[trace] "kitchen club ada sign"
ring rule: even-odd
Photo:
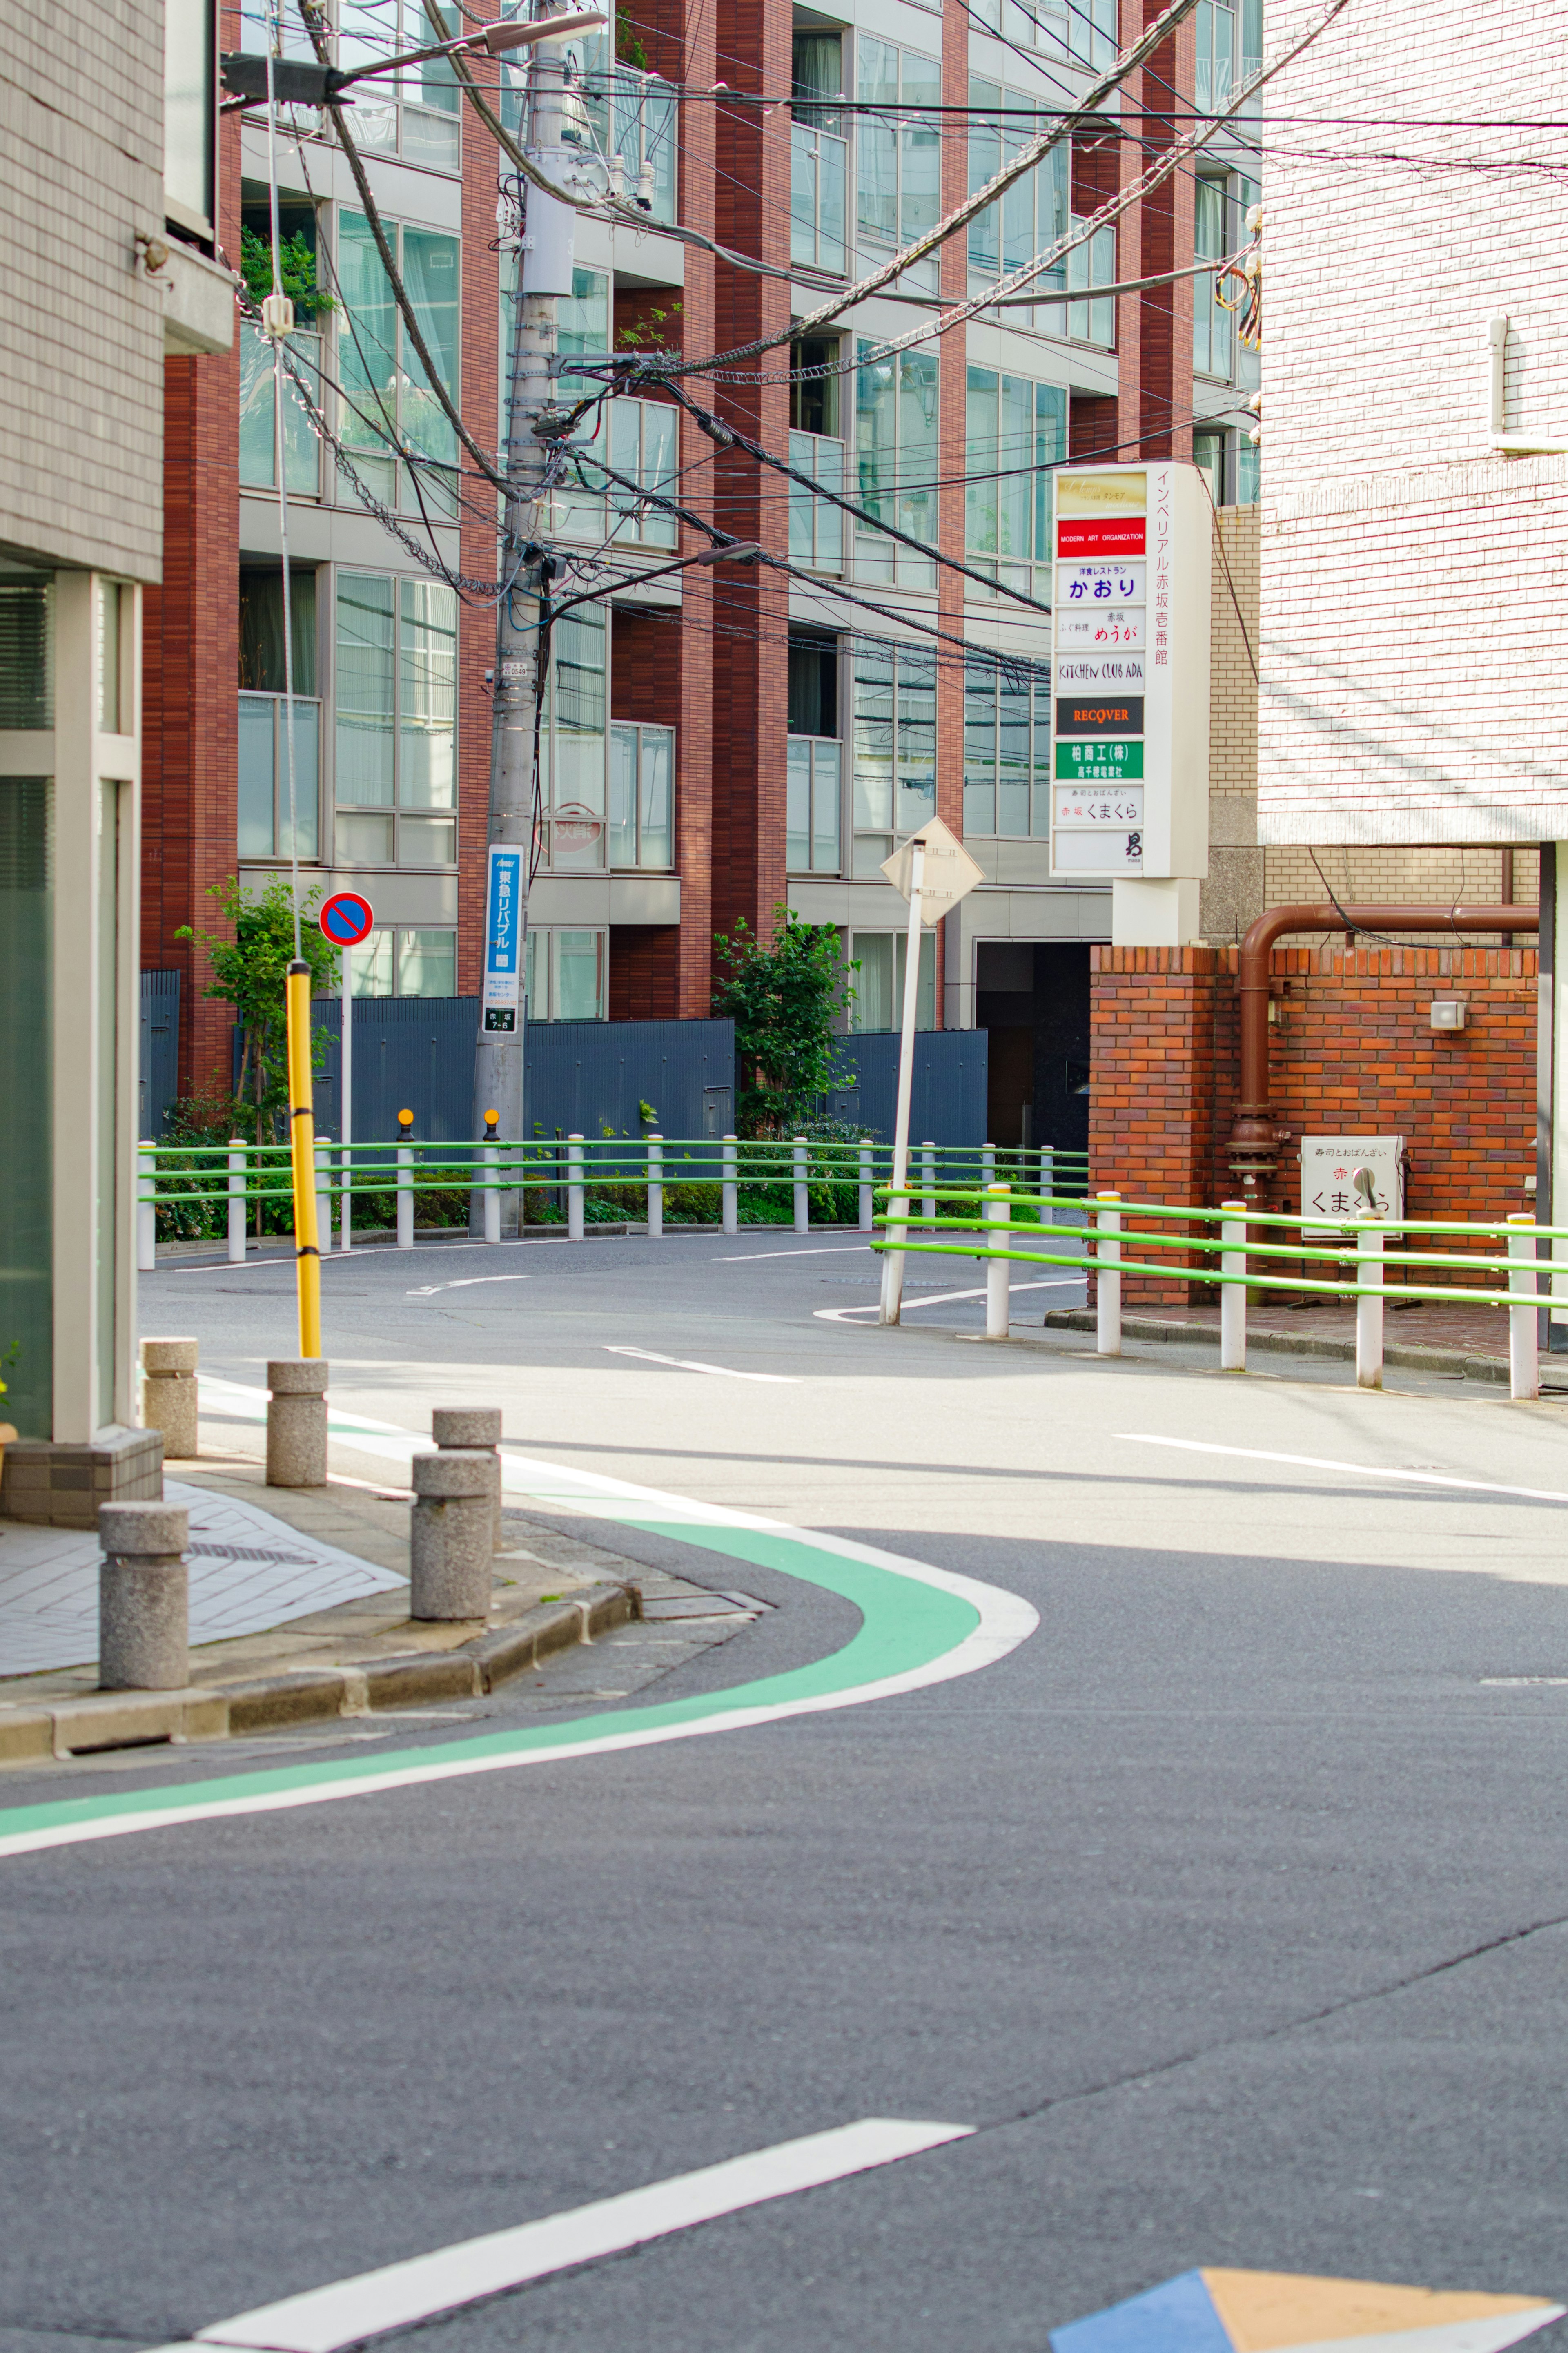
[[[1064,469],[1054,475],[1053,878],[1080,880],[1193,877],[1207,872],[1210,508],[1206,489],[1195,467],[1170,465]]]

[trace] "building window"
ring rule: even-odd
[[[241,485],[276,490],[273,346],[256,328],[242,321],[238,329],[240,379],[239,471]],[[283,412],[285,474],[289,494],[320,497],[321,447],[286,372]],[[321,406],[322,336],[316,327],[316,308],[296,300],[296,327],[288,343],[289,353],[305,378],[317,408]],[[279,236],[285,249],[301,245],[319,263],[319,221],[314,206],[285,204],[279,207]],[[259,238],[270,259],[271,233],[268,206],[245,206],[242,232]]]
[[[419,927],[375,928],[366,940],[350,951],[353,994],[356,998],[390,997],[449,997],[457,996],[457,934],[453,929]]]
[[[942,95],[940,62],[862,33],[857,38],[858,97],[861,103],[887,110],[883,113],[859,114],[857,130],[857,223],[865,266],[907,244],[934,226],[940,212],[941,116],[921,117],[919,109],[940,107]],[[903,274],[910,288],[936,288],[936,259],[931,256]]]
[[[859,339],[856,376],[856,457],[859,505],[873,522],[856,522],[855,568],[857,578],[931,589],[935,587],[935,563],[877,534],[873,523],[885,521],[912,538],[934,545],[937,538],[938,425],[938,363],[933,354],[911,351],[876,360],[877,342]]]
[[[1116,346],[1116,297],[1110,296],[1040,307],[1034,314],[1040,331],[1068,341],[1109,350]],[[1071,248],[1066,258],[1066,290],[1114,284],[1116,278],[1116,230],[1108,224]],[[1083,227],[1083,217],[1074,214],[1070,224],[1075,230]]]
[[[640,492],[670,498],[678,495],[678,411],[671,403],[619,396],[584,425],[574,468],[575,481],[563,488],[552,501],[552,529],[561,535],[600,543],[612,536],[616,543],[671,551],[678,543],[678,518]],[[607,464],[621,480],[612,479],[595,460],[599,449],[605,449]]]
[[[907,962],[907,932],[855,932],[851,935],[850,955],[858,969],[849,975],[855,993],[850,1016],[851,1029],[857,1032],[900,1029]],[[922,1030],[935,1029],[935,933],[921,931],[917,983],[916,1028]]]
[[[1215,507],[1254,504],[1259,498],[1259,451],[1247,430],[1218,426],[1194,431],[1194,461],[1205,477]]]
[[[793,874],[837,875],[841,870],[842,761],[838,723],[838,640],[793,631],[788,650],[788,727],[786,809],[786,868]]]
[[[437,582],[343,572],[338,577],[336,607],[335,852],[338,864],[449,868],[457,863],[456,673],[457,670],[457,602],[454,591]]]
[[[237,793],[237,854],[242,859],[288,859],[291,852],[281,569],[247,566],[240,571]],[[314,862],[320,855],[320,780],[321,711],[318,689],[316,575],[310,569],[290,567],[294,706],[294,795],[299,859]]]
[[[965,670],[963,831],[966,836],[1049,837],[1051,738],[1048,671],[1026,666],[971,659]]]
[[[1199,276],[1194,288],[1194,372],[1249,389],[1260,382],[1260,354],[1242,347],[1235,332],[1236,318],[1218,302],[1213,280]],[[1245,220],[1247,210],[1259,200],[1259,183],[1240,174],[1198,177],[1195,189],[1195,259],[1217,263],[1246,242]],[[1226,289],[1233,300],[1237,281],[1228,280]]]
[[[47,732],[54,727],[52,583],[46,578],[0,577],[0,731]]]
[[[342,437],[365,485],[389,504],[455,516],[458,457],[456,435],[405,333],[392,288],[381,263],[369,224],[360,213],[343,206],[338,223],[338,280],[345,309],[337,339]],[[457,406],[459,390],[459,240],[453,236],[388,222],[384,230],[444,390]],[[416,450],[430,461],[414,471],[386,454],[390,444]]]
[[[207,243],[212,237],[215,146],[214,12],[209,0],[165,0],[164,163],[163,171],[165,216],[172,225]]]
[[[530,928],[525,937],[524,984],[527,1018],[538,1021],[599,1020],[607,1019],[608,931],[601,928]]]
[[[607,636],[605,607],[584,605],[557,619],[552,631],[551,659],[541,726],[542,863],[557,873],[603,870],[605,863],[605,798],[607,686]]]
[[[967,371],[965,537],[967,561],[1014,587],[1050,603],[1050,469],[1066,458],[1068,396],[1065,388],[971,365]],[[1036,560],[1042,565],[1038,576],[1030,568]]]
[[[975,0],[971,12],[976,26],[1003,37],[1010,47],[1038,49],[1054,58],[1098,69],[1109,63],[1117,52],[1117,0]]]
[[[428,58],[397,75],[380,75],[355,87],[353,121],[355,142],[363,149],[402,156],[403,161],[453,174],[460,168],[460,86],[449,58]],[[442,32],[422,0],[340,0],[338,60],[344,69],[383,63],[395,52],[432,47],[451,35]]]
[[[791,385],[789,457],[792,467],[840,497],[847,495],[847,450],[839,433],[839,375],[808,374]],[[801,568],[833,575],[843,574],[845,511],[815,495],[804,483],[792,482],[788,495],[790,560]],[[843,346],[837,335],[805,338],[791,345],[792,371],[834,368],[839,364]]]
[[[852,868],[857,876],[876,877],[895,841],[936,814],[936,663],[934,654],[900,644],[861,639],[854,647],[853,790],[855,839]]]
[[[1069,215],[1070,152],[1065,141],[971,223],[968,234],[968,257],[972,292],[1055,244],[1067,231]],[[969,104],[977,111],[969,122],[969,193],[977,193],[1044,128],[1047,117],[1026,112],[1036,101],[991,81],[971,78]],[[1066,289],[1066,264],[1059,264],[1037,281],[1044,293]],[[1010,323],[1026,323],[1033,314],[1022,307],[1005,313]],[[984,110],[1004,110],[988,121]]]
[[[792,262],[832,275],[844,275],[847,266],[847,146],[838,101],[843,98],[841,31],[825,29],[795,32],[793,37],[790,255]]]
[[[674,811],[675,733],[670,728],[614,721],[609,730],[609,864],[614,868],[671,871],[675,863]]]
[[[1236,90],[1260,69],[1262,58],[1262,0],[1200,0],[1194,13],[1195,33],[1194,109],[1200,114],[1223,112],[1232,102]]]

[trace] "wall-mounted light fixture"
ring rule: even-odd
[[[1458,1032],[1467,1027],[1468,1003],[1464,998],[1439,998],[1432,1001],[1429,1008],[1429,1024],[1433,1032]]]

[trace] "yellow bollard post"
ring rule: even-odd
[[[304,1360],[319,1359],[321,1356],[320,1255],[316,1192],[310,1016],[310,972],[304,961],[291,961],[286,985],[288,1060],[294,1221],[296,1245],[300,1356]]]

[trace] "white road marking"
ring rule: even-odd
[[[201,2328],[191,2344],[281,2353],[331,2353],[387,2331],[408,2327],[569,2267],[582,2265],[766,2201],[828,2184],[972,2136],[970,2126],[872,2118],[784,2143],[521,2225],[485,2235],[288,2298]]]
[[[697,1360],[681,1360],[630,1345],[603,1344],[608,1352],[640,1359],[668,1367],[687,1370],[700,1374],[762,1382],[798,1385],[803,1377],[782,1376],[722,1367]]]
[[[1120,1433],[1123,1440],[1191,1451],[1385,1480],[1391,1480],[1559,1504],[1568,1504],[1568,1492],[1504,1484],[1447,1474],[1430,1473],[1413,1469],[1382,1467],[1331,1459],[1252,1449],[1142,1433]]]
[[[406,1296],[430,1296],[441,1292],[456,1288],[473,1287],[488,1283],[509,1282],[531,1279],[529,1275],[522,1273],[495,1275],[489,1277],[456,1279],[450,1282],[422,1286],[405,1293]]]
[[[870,1243],[852,1245],[815,1246],[803,1250],[770,1250],[731,1255],[717,1259],[710,1262],[727,1263],[743,1263],[757,1260],[799,1257],[826,1254],[844,1254],[871,1249]]]
[[[913,1297],[905,1295],[901,1303],[901,1314],[917,1307],[984,1298],[987,1289],[981,1287]],[[844,1321],[850,1317],[880,1313],[879,1302],[841,1308],[812,1311],[817,1320]],[[1011,1283],[1010,1292],[1016,1293],[1044,1288],[1076,1287],[1084,1278],[1075,1277],[1043,1279]]]

